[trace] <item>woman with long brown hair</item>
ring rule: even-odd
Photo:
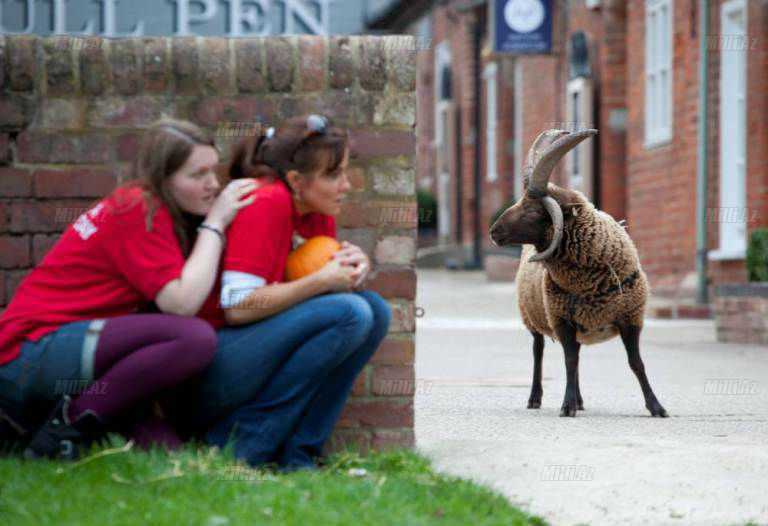
[[[219,348],[212,363],[203,376],[199,396],[193,408],[197,422],[207,430],[207,442],[222,446],[233,440],[235,455],[253,465],[276,464],[283,470],[314,468],[332,431],[357,376],[378,347],[388,329],[391,314],[388,304],[375,292],[361,290],[371,265],[368,256],[358,247],[345,241],[331,261],[317,272],[290,282],[285,281],[286,263],[295,233],[306,239],[320,235],[336,237],[335,217],[350,186],[346,169],[350,158],[347,131],[332,126],[326,117],[315,115],[291,119],[259,136],[246,139],[236,149],[229,171],[231,179],[256,177],[262,184],[254,193],[255,203],[242,209],[228,231],[219,301],[228,326],[218,331]]]
[[[239,209],[254,201],[246,195],[256,187],[253,180],[232,181],[222,192],[214,169],[219,159],[212,137],[191,123],[166,119],[155,123],[146,130],[134,168],[133,180],[81,214],[18,288],[0,323],[0,425],[30,440],[24,456],[71,459],[128,410],[206,369],[214,355],[217,342],[213,327],[193,315],[199,312],[214,285],[226,229]],[[33,434],[30,430],[36,408],[55,405],[52,414]],[[153,301],[161,314],[138,314]]]

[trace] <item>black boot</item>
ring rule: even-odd
[[[0,457],[18,453],[22,451],[25,440],[29,433],[25,424],[21,422],[17,415],[13,415],[7,411],[0,404]]]
[[[46,422],[40,427],[25,450],[23,455],[27,459],[44,458],[66,460],[75,460],[96,441],[102,438],[105,428],[100,419],[92,412],[88,411],[79,417],[73,423],[69,419],[67,410],[71,401],[69,396],[65,395],[58,403]]]

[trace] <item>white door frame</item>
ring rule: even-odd
[[[486,116],[485,123],[485,135],[486,179],[490,182],[495,182],[498,178],[498,90],[497,86],[498,74],[498,66],[496,62],[490,62],[485,65],[482,75],[485,82],[485,112]]]
[[[584,77],[579,77],[569,81],[566,88],[566,99],[567,131],[573,131],[594,128],[593,107],[593,84],[591,79]],[[589,200],[594,202],[597,198],[594,194],[594,161],[593,157],[594,141],[584,141],[565,156],[565,164],[568,177],[568,187],[583,192]],[[574,105],[574,97],[579,102]]]
[[[442,242],[452,239],[454,219],[453,208],[452,176],[454,131],[453,114],[453,103],[449,100],[440,99],[442,84],[442,72],[445,67],[450,67],[451,61],[451,54],[448,40],[436,45],[435,52],[434,76],[435,126],[434,144],[435,158],[436,197],[438,210],[437,215],[438,238]]]
[[[719,179],[719,207],[711,217],[719,226],[719,249],[709,253],[710,260],[745,259],[747,239],[747,221],[748,217],[746,196],[747,126],[746,102],[747,90],[747,4],[745,0],[731,0],[722,4],[720,14],[722,35],[720,61],[720,105],[719,150],[720,156]]]

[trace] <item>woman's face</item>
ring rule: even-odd
[[[190,155],[182,166],[169,178],[168,182],[172,196],[182,211],[201,216],[207,215],[211,208],[220,188],[220,184],[214,169],[219,159],[216,149],[207,145],[195,145]]]
[[[349,160],[349,150],[347,149],[339,166],[334,173],[320,173],[307,177],[297,177],[295,186],[297,201],[297,208],[300,213],[316,212],[328,215],[335,216],[340,213],[343,199],[352,187],[346,172]]]

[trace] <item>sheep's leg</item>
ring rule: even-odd
[[[537,332],[532,332],[534,339],[533,347],[534,365],[532,386],[527,408],[532,409],[537,409],[541,407],[541,402],[543,393],[542,382],[542,367],[544,344],[544,339],[543,335]]]
[[[564,416],[575,417],[579,406],[578,368],[580,344],[576,339],[576,331],[574,327],[567,323],[562,323],[556,330],[557,336],[563,347],[566,367],[567,381],[564,399],[563,403],[561,407],[560,416]]]
[[[641,328],[633,325],[619,326],[620,334],[626,350],[630,367],[639,381],[645,400],[646,407],[654,417],[667,417],[668,415],[666,411],[658,401],[651,387],[646,375],[644,365],[640,355],[639,346],[639,339]]]
[[[579,372],[577,368],[576,375],[576,379],[577,401],[577,409],[580,410],[584,410],[583,400],[580,391],[580,387]]]

